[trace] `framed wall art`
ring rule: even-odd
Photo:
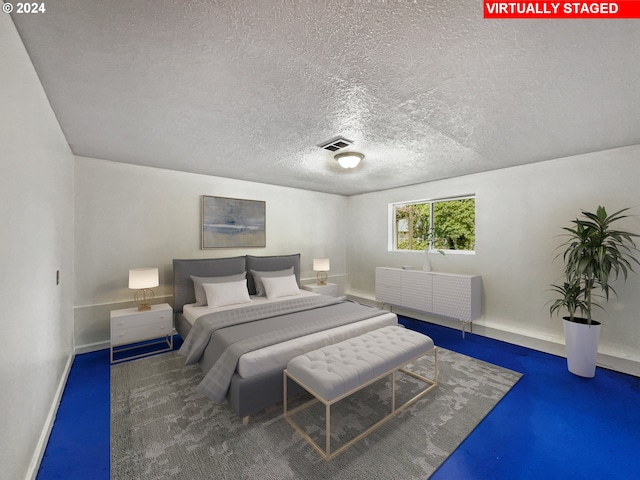
[[[229,198],[202,195],[202,249],[221,248],[266,247],[266,202],[260,201]]]

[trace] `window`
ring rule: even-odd
[[[431,250],[464,251],[475,251],[475,195],[462,197],[427,201],[392,204],[390,210],[392,221],[392,249],[402,251],[423,250],[427,247]]]

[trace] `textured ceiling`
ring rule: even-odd
[[[11,14],[73,152],[77,155],[348,195],[640,143],[640,54],[640,20],[483,20],[481,0],[352,1],[342,0],[230,0],[204,1],[144,0],[58,0],[46,3],[46,14]],[[367,156],[353,172],[340,169],[331,154],[315,145],[338,134],[355,141],[353,147]]]

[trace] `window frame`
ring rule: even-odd
[[[397,242],[398,235],[396,230],[397,226],[396,221],[396,208],[408,205],[423,204],[429,204],[429,230],[433,229],[434,213],[434,203],[470,199],[474,199],[474,211],[477,206],[477,198],[476,194],[465,194],[463,195],[406,201],[388,203],[388,218],[389,222],[388,235],[388,250],[394,252],[421,252],[424,250],[419,250],[397,249]],[[476,251],[474,244],[474,250],[442,249],[434,249],[432,241],[430,239],[428,253],[438,252],[446,254],[474,255]],[[476,231],[476,223],[474,220],[474,234]]]

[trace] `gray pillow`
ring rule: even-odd
[[[205,283],[222,283],[246,280],[246,271],[238,274],[216,277],[199,277],[191,275],[191,279],[193,280],[195,297],[196,300],[195,305],[200,306],[207,306],[207,301],[206,294],[203,285]]]
[[[251,270],[262,271],[275,271],[289,268],[293,266],[297,282],[300,284],[300,254],[293,254],[291,255],[265,256],[258,256],[246,255],[246,268],[233,272],[229,272],[224,274],[236,273],[245,270],[249,272]],[[248,287],[250,295],[256,295],[256,290],[253,275],[249,274],[247,278]],[[196,272],[190,272],[194,274],[199,274]]]
[[[252,274],[256,290],[256,296],[266,296],[266,292],[262,281],[262,277],[278,277],[289,276],[294,274],[294,267],[290,267],[290,268],[282,270],[272,271],[260,271],[250,270],[251,274]]]

